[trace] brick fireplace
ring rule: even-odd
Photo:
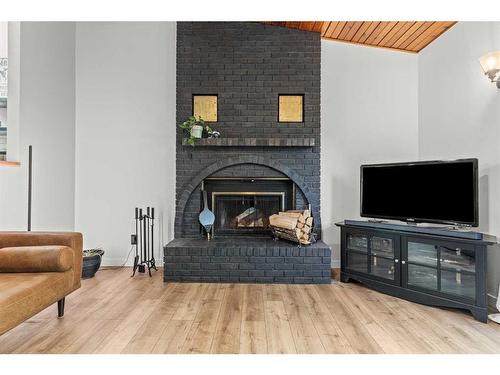
[[[175,229],[175,239],[165,247],[165,280],[189,281],[302,282],[330,282],[330,248],[321,241],[310,247],[299,249],[293,243],[271,240],[266,221],[269,215],[279,210],[312,208],[317,235],[321,237],[320,198],[320,34],[247,22],[178,22],[177,27],[177,124],[192,115],[193,95],[216,94],[218,99],[218,122],[209,125],[221,132],[221,139],[204,139],[194,147],[187,145],[183,131],[177,127],[176,169],[177,179]],[[301,94],[304,99],[303,123],[278,123],[278,98],[279,94]],[[216,215],[213,240],[209,242],[203,238],[198,218],[202,203],[201,189],[206,190],[209,196],[209,206]]]

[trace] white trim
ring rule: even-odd
[[[105,255],[102,257],[102,261],[101,266],[105,266],[103,267],[109,266],[113,267],[122,266],[125,261],[126,257],[117,257],[111,258]],[[125,266],[133,266],[133,258],[132,254]]]

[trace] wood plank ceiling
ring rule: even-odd
[[[316,22],[263,22],[266,24],[321,33],[321,37],[325,39],[391,49],[408,52],[417,53],[437,38],[456,23],[455,21],[355,21],[351,22],[335,21],[318,21]]]

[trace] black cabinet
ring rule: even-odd
[[[487,322],[486,269],[486,249],[491,242],[480,240],[453,238],[440,235],[434,235],[373,228],[365,226],[361,227],[339,223],[341,230],[341,282],[347,282],[351,279],[359,281],[366,285],[382,292],[423,304],[466,309],[472,312],[475,318],[483,322]]]

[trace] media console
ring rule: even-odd
[[[486,288],[487,250],[488,246],[495,244],[496,240],[492,236],[482,235],[481,239],[458,237],[454,234],[466,234],[471,232],[449,231],[441,228],[415,227],[396,224],[346,221],[335,224],[341,228],[341,282],[348,282],[352,279],[381,292],[422,304],[469,310],[478,321],[487,322],[487,293]]]

